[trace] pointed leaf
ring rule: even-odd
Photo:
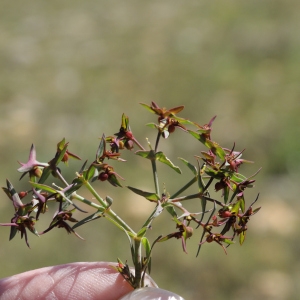
[[[106,144],[105,135],[103,134],[98,148],[96,154],[96,160],[98,161],[99,159],[103,154],[106,148]]]
[[[92,164],[91,164],[87,171],[82,174],[84,174],[84,178],[87,182],[88,181],[93,178],[96,170],[95,166]]]
[[[170,159],[167,158],[163,152],[157,152],[155,155],[156,159],[161,162],[167,165],[177,172],[177,173],[181,174],[181,171],[179,167],[174,165],[170,160]]]
[[[94,213],[91,215],[83,219],[75,224],[72,228],[73,229],[74,229],[84,224],[94,220],[98,219],[102,216],[102,212],[98,211],[95,213]]]
[[[29,183],[35,188],[46,191],[50,193],[57,193],[57,190],[47,185],[42,184],[38,183],[37,183],[30,181]]]
[[[241,246],[243,243],[244,243],[246,235],[246,231],[242,231],[239,236],[239,242]]]
[[[12,240],[15,236],[18,230],[17,227],[13,226],[11,226],[9,240]]]
[[[139,103],[149,111],[153,113],[156,113],[155,110],[152,109],[151,106],[148,105],[143,103]]]
[[[151,160],[155,159],[155,152],[152,150],[148,151],[138,150],[140,151],[136,151],[135,154],[140,156]]]
[[[157,124],[153,123],[148,123],[145,125],[151,128],[156,128],[159,126]]]
[[[122,187],[122,186],[118,180],[116,175],[114,174],[110,174],[107,180],[109,183],[116,187]]]
[[[197,168],[186,160],[182,158],[179,157],[180,160],[192,171],[194,175],[197,175]]]
[[[169,214],[170,212],[171,216],[177,218],[177,214],[173,205],[169,205],[165,206],[165,207]]]
[[[135,193],[146,198],[147,200],[152,201],[156,201],[160,199],[160,197],[155,193],[148,192],[140,190],[130,186],[128,186],[126,187]]]
[[[138,231],[137,236],[138,237],[143,237],[145,235],[148,228],[149,227],[143,227]]]

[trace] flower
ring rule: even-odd
[[[159,116],[158,119],[159,124],[158,125],[154,125],[160,132],[164,138],[168,138],[169,135],[174,132],[176,127],[178,127],[183,130],[186,131],[188,130],[181,124],[193,124],[189,120],[177,117],[176,114],[183,110],[185,106],[179,106],[171,108],[172,109],[160,108],[155,102],[151,102],[151,106],[148,105],[143,103],[139,103],[142,105],[146,108],[153,113],[154,113]]]
[[[41,174],[38,167],[46,167],[50,165],[47,163],[43,163],[36,160],[36,152],[34,144],[32,144],[30,151],[29,158],[27,162],[28,163],[23,163],[19,162],[20,165],[21,163],[21,167],[17,169],[19,172],[24,173],[21,177],[22,178],[25,174],[29,172],[31,174],[29,175],[40,176]]]

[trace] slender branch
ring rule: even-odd
[[[145,148],[138,142],[136,138],[133,138],[132,140],[141,150],[145,151]]]
[[[158,176],[157,171],[156,162],[155,155],[153,159],[151,159],[151,160],[153,175],[154,179],[155,189],[157,195],[160,195],[159,186]]]

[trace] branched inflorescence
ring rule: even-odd
[[[258,197],[247,207],[245,199],[245,192],[247,188],[253,187],[255,174],[249,177],[242,175],[239,171],[242,164],[252,162],[241,158],[243,151],[235,151],[235,143],[231,149],[222,147],[211,139],[212,126],[215,116],[203,126],[184,118],[180,118],[176,115],[183,110],[184,106],[180,106],[169,109],[161,108],[153,101],[151,105],[141,104],[148,110],[158,116],[157,123],[146,124],[157,131],[157,136],[154,149],[148,141],[148,150],[143,147],[133,134],[129,124],[129,118],[123,114],[119,131],[111,136],[102,136],[96,153],[95,160],[89,165],[85,162],[72,181],[66,180],[58,166],[61,162],[68,164],[70,157],[80,161],[80,157],[68,151],[68,143],[63,139],[57,144],[55,156],[46,163],[37,161],[35,146],[31,146],[28,162],[22,164],[18,171],[22,173],[21,179],[28,174],[30,186],[27,191],[17,192],[9,180],[3,190],[12,202],[14,209],[14,214],[9,223],[1,223],[2,226],[10,226],[10,241],[19,231],[29,247],[27,230],[38,236],[56,228],[64,228],[67,233],[73,233],[80,238],[75,228],[102,217],[109,220],[124,232],[128,237],[135,271],[133,276],[127,264],[118,259],[118,264],[116,268],[129,283],[135,288],[143,286],[145,272],[151,270],[151,263],[152,251],[155,244],[173,238],[180,239],[184,252],[187,252],[186,240],[191,238],[195,229],[202,229],[199,240],[198,254],[203,244],[214,242],[222,247],[226,254],[226,249],[238,236],[240,245],[244,242],[249,221],[260,208],[253,207]],[[123,187],[119,180],[124,180],[115,170],[110,161],[126,161],[120,157],[123,149],[133,150],[135,146],[140,149],[134,153],[143,158],[150,160],[152,169],[154,184],[154,191],[144,191],[132,186],[127,186],[131,191],[143,197],[154,204],[153,210],[141,228],[136,232],[119,216],[112,210],[113,200],[108,196],[102,198],[91,184],[98,182],[107,182],[116,187]],[[166,191],[160,193],[159,173],[157,167],[157,161],[166,164],[174,171],[181,174],[180,168],[172,163],[162,151],[158,151],[161,138],[168,139],[177,128],[183,130],[187,135],[197,139],[206,147],[206,151],[197,151],[194,164],[180,157],[180,161],[192,172],[191,179],[173,194]],[[159,237],[151,244],[146,236],[148,229],[152,227],[153,220],[164,211],[168,212],[175,223],[175,231]],[[41,216],[47,212],[48,205],[55,205],[57,202],[57,209],[48,227],[41,232],[37,231],[36,224]],[[94,208],[95,212],[79,221],[72,216],[75,211],[87,213],[78,206],[78,201]],[[185,203],[195,200],[201,203],[197,212],[190,212],[185,207]],[[91,195],[89,200],[81,196],[77,193],[82,186],[86,187]],[[208,191],[212,186],[219,195],[221,200],[214,199]],[[48,184],[50,177],[55,177],[61,182],[61,186]],[[195,193],[186,195],[183,194],[194,184],[196,185]],[[27,203],[23,203],[25,197],[30,199]],[[91,201],[96,198],[97,202]]]

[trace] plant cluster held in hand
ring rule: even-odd
[[[55,228],[64,228],[67,233],[72,233],[81,238],[75,229],[85,224],[98,219],[108,220],[120,229],[128,238],[135,272],[131,272],[128,264],[118,259],[117,269],[134,288],[143,287],[145,273],[151,271],[152,252],[155,244],[174,238],[181,241],[183,251],[187,253],[186,242],[191,237],[199,239],[197,256],[204,242],[218,244],[224,250],[238,238],[240,245],[244,242],[249,221],[260,208],[253,207],[258,197],[248,205],[245,200],[245,191],[253,186],[256,173],[249,177],[242,175],[240,169],[242,164],[251,162],[241,158],[243,151],[235,150],[235,144],[229,149],[223,147],[211,139],[213,118],[203,126],[177,115],[184,107],[180,106],[169,109],[161,108],[153,101],[151,105],[141,104],[149,111],[157,115],[156,122],[147,125],[158,134],[152,146],[148,140],[145,147],[138,141],[130,127],[128,117],[122,114],[120,130],[112,135],[102,135],[93,163],[85,161],[72,180],[64,177],[58,165],[62,163],[69,164],[69,158],[81,159],[70,151],[68,143],[63,139],[58,143],[54,157],[47,162],[39,162],[36,157],[36,149],[32,144],[28,161],[17,170],[22,173],[21,179],[29,176],[29,186],[27,191],[17,192],[8,179],[3,190],[14,205],[14,214],[9,223],[1,223],[2,226],[10,226],[10,241],[19,232],[29,248],[28,231],[39,236]],[[136,187],[126,186],[134,193],[153,203],[153,209],[141,228],[136,232],[112,209],[118,203],[109,197],[98,194],[102,184],[110,184],[115,187],[122,187],[123,175],[116,173],[117,166],[116,162],[125,162],[121,155],[124,150],[129,150],[142,159],[147,159],[153,174],[153,190],[145,191]],[[183,166],[187,168],[190,177],[178,190],[159,192],[162,184],[159,180],[159,164],[163,163],[170,167],[170,171],[181,174],[181,170],[158,148],[163,138],[171,142],[177,128],[186,133],[186,138],[194,138],[201,142],[203,150],[195,149],[195,162],[190,162],[183,158],[179,158]],[[173,232],[158,237],[151,243],[147,237],[147,231],[155,224],[154,219],[164,214],[171,215],[175,228]],[[49,205],[56,205],[57,209],[48,227],[40,233],[36,228],[39,219],[43,217]],[[91,214],[77,221],[73,216],[76,210],[86,214],[80,202],[96,210]],[[80,196],[80,190],[84,185],[90,193],[90,198]],[[189,211],[184,205],[193,200],[197,211]],[[212,198],[209,189],[214,189],[219,199]],[[193,194],[185,194],[192,186],[195,186]],[[51,177],[58,179],[60,184],[52,184]],[[197,228],[200,234],[195,234]]]

